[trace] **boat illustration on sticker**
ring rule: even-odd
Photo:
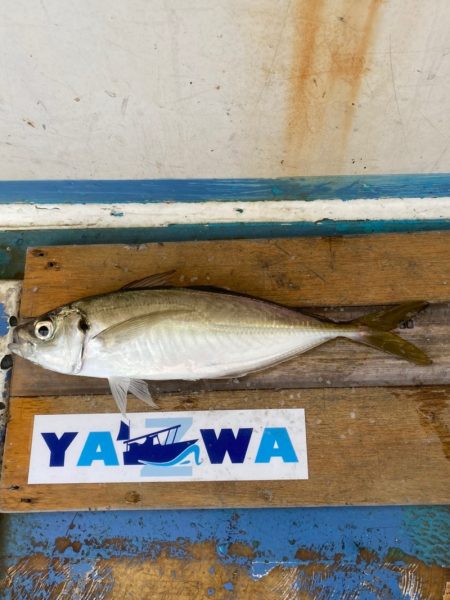
[[[142,477],[155,475],[163,477],[168,475],[191,476],[193,464],[200,465],[200,450],[197,444],[198,439],[182,440],[182,436],[191,423],[180,423],[173,424],[173,419],[168,419],[166,423],[159,421],[160,425],[168,425],[155,431],[135,437],[130,437],[130,424],[121,420],[117,441],[121,441],[126,445],[123,454],[123,465],[144,465],[141,473]],[[179,419],[179,421],[186,421],[186,419]]]

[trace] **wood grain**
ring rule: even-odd
[[[21,310],[22,316],[34,316],[78,298],[116,290],[126,283],[154,273],[175,269],[174,285],[212,285],[226,288],[293,306],[356,306],[390,304],[415,299],[424,299],[434,303],[450,301],[450,232],[372,235],[325,238],[303,238],[260,240],[229,240],[225,241],[160,243],[135,246],[113,245],[47,247],[28,250]]]
[[[11,404],[11,418],[8,426],[4,467],[0,490],[0,505],[2,511],[25,511],[102,509],[273,506],[368,504],[447,504],[450,500],[450,438],[448,425],[450,416],[450,387],[388,388],[328,389],[278,391],[274,390],[241,392],[199,392],[190,394],[163,396],[159,400],[164,410],[191,410],[251,408],[304,407],[306,415],[310,480],[294,481],[175,483],[82,484],[74,485],[27,485],[27,474],[33,419],[35,414],[114,412],[115,408],[111,397],[81,397],[13,398]],[[141,411],[144,405],[133,400],[129,411]]]

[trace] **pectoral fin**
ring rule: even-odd
[[[129,384],[130,379],[126,378],[116,377],[112,377],[108,379],[112,394],[116,402],[118,408],[122,415],[126,416],[127,400],[127,396]]]
[[[159,408],[157,404],[153,400],[149,391],[147,383],[143,380],[135,379],[131,379],[129,382],[129,386],[128,390],[136,397],[144,402],[149,406],[155,409]]]
[[[193,311],[185,310],[167,310],[165,311],[160,311],[137,317],[132,318],[112,326],[102,331],[93,338],[94,339],[106,345],[124,344],[129,341],[130,337],[144,333],[145,330],[166,319],[170,319],[191,313]]]
[[[111,377],[108,379],[112,394],[120,411],[124,416],[126,415],[127,401],[127,394],[129,392],[153,408],[159,408],[152,399],[147,385],[145,381],[136,379],[132,379],[124,377]]]

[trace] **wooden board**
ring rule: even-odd
[[[332,343],[269,371],[229,382],[169,383],[152,387],[158,403],[166,410],[215,410],[227,408],[302,407],[306,409],[310,480],[294,481],[61,485],[27,485],[27,472],[33,414],[115,412],[115,406],[103,382],[76,377],[66,377],[44,371],[24,361],[16,361],[13,376],[10,422],[8,428],[0,500],[2,510],[14,511],[160,507],[273,506],[353,504],[411,504],[448,502],[449,451],[449,366],[450,234],[435,233],[352,237],[339,239],[288,239],[265,241],[192,242],[130,246],[59,247],[29,250],[21,309],[21,315],[36,315],[77,298],[115,290],[129,281],[176,267],[176,285],[216,285],[293,306],[320,306],[328,316],[350,319],[370,309],[369,305],[383,305],[423,298],[434,303],[400,333],[422,347],[435,360],[432,367],[418,367],[349,342]],[[130,401],[131,410],[143,411],[142,403]],[[323,308],[335,305],[347,305],[346,310]],[[405,387],[422,383],[430,387]]]
[[[390,304],[413,299],[424,299],[434,303],[450,301],[450,232],[372,235],[325,238],[295,238],[289,239],[159,243],[134,246],[119,245],[59,246],[28,250],[21,309],[22,316],[36,315],[77,298],[115,290],[126,283],[153,273],[176,269],[175,285],[206,285],[222,287],[294,306],[356,306]]]
[[[293,391],[206,392],[186,395],[163,396],[158,400],[164,410],[205,410],[209,409],[305,407],[308,445],[309,479],[296,481],[173,483],[84,484],[72,485],[27,485],[28,463],[33,417],[36,413],[43,414],[90,412],[111,412],[115,410],[111,397],[33,398],[14,398],[11,405],[11,418],[8,426],[3,476],[0,489],[2,510],[13,511],[74,510],[148,507],[159,508],[273,506],[369,504],[444,504],[450,501],[450,442],[448,424],[450,416],[450,388],[393,388],[325,389]],[[131,401],[131,411],[142,410],[142,403]]]
[[[55,247],[29,250],[21,307],[22,316],[34,316],[78,298],[117,289],[126,283],[154,272],[176,269],[174,285],[212,285],[246,293],[291,306],[354,306],[388,304],[414,299],[425,299],[433,303],[450,301],[450,233],[427,233],[323,238],[170,243],[129,246]],[[419,367],[370,349],[343,341],[329,344],[274,368],[245,378],[195,383],[175,382],[153,385],[154,392],[225,389],[284,388],[424,384],[450,384],[449,306],[445,304],[431,307],[414,320],[414,329],[403,329],[402,335],[428,352],[434,361],[433,367]],[[16,358],[11,390],[13,396],[91,394],[108,393],[105,381],[60,375],[41,369]],[[352,309],[327,311],[328,316],[343,320],[350,319],[371,309]]]

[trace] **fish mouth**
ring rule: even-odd
[[[21,339],[15,331],[13,335],[13,340],[8,346],[9,351],[21,357],[25,358],[34,350],[35,344],[31,341],[22,338]]]
[[[20,343],[11,342],[13,343],[8,344],[8,349],[10,352],[15,354],[19,356],[22,356],[23,343],[19,344]]]

